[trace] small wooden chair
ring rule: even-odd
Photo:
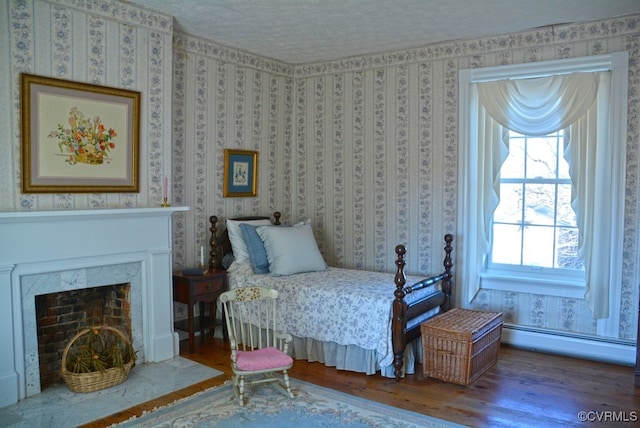
[[[232,369],[235,374],[232,378],[235,395],[239,402],[240,406],[244,406],[245,385],[269,382],[274,382],[276,388],[293,399],[287,370],[293,366],[293,360],[287,353],[288,347],[292,340],[292,336],[287,333],[278,332],[276,328],[276,302],[278,294],[276,290],[260,287],[248,287],[231,290],[223,293],[219,297],[224,309],[225,319],[228,331],[231,348]],[[275,372],[282,372],[283,376],[276,376]]]

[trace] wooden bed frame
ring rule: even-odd
[[[404,352],[407,344],[421,336],[420,323],[410,328],[408,322],[434,308],[440,306],[440,315],[451,308],[452,268],[453,264],[451,259],[453,234],[446,234],[444,238],[445,244],[444,272],[438,275],[426,278],[414,284],[406,286],[406,279],[404,271],[406,249],[404,245],[397,245],[395,250],[398,257],[396,261],[397,270],[394,281],[396,285],[395,296],[392,307],[393,312],[392,319],[392,344],[394,355],[394,372],[396,381],[400,381],[404,357]],[[441,289],[425,298],[409,304],[404,299],[406,295],[429,286],[441,282]]]
[[[447,233],[444,237],[445,245],[444,271],[438,275],[429,277],[410,285],[406,285],[406,277],[404,268],[406,263],[404,259],[407,248],[403,245],[397,245],[395,249],[397,256],[395,263],[397,269],[394,279],[395,284],[394,299],[392,305],[392,324],[391,328],[394,359],[394,373],[396,381],[401,380],[404,355],[407,344],[421,336],[420,323],[408,328],[408,322],[439,306],[441,314],[451,309],[452,287],[453,282],[452,268],[453,264],[451,260],[453,235]],[[209,269],[222,269],[222,257],[232,251],[226,228],[221,237],[218,237],[217,225],[218,219],[217,215],[209,218],[211,226]],[[404,300],[408,294],[441,282],[440,290],[422,299],[410,304]],[[270,219],[270,217],[259,216],[233,218],[236,220],[253,220]],[[281,212],[275,212],[273,224],[280,225]]]

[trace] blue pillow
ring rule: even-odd
[[[233,253],[229,253],[225,255],[224,254],[222,261],[222,267],[226,270],[228,270],[232,263],[233,263],[235,259]]]
[[[240,228],[248,251],[250,263],[251,263],[254,273],[259,274],[269,273],[269,263],[263,241],[261,239],[256,230],[256,226],[244,223],[240,223]]]

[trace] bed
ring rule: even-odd
[[[339,369],[374,374],[378,372],[383,376],[399,380],[406,374],[415,373],[415,361],[421,361],[420,323],[451,308],[453,235],[444,235],[444,272],[427,278],[405,275],[405,260],[406,248],[402,245],[396,246],[396,274],[329,267],[322,258],[308,221],[289,226],[281,226],[280,213],[275,212],[273,218],[258,216],[227,219],[225,231],[218,235],[218,217],[210,216],[211,230],[209,269],[227,269],[230,289],[252,286],[264,286],[274,288],[279,291],[279,300],[286,310],[281,310],[280,328],[295,336],[291,351],[293,358],[320,362]]]

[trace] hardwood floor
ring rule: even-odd
[[[290,373],[292,377],[361,397],[465,425],[476,427],[560,427],[586,425],[579,418],[579,412],[587,412],[588,426],[640,426],[640,388],[634,387],[633,368],[565,357],[525,351],[502,346],[498,363],[473,384],[467,387],[426,378],[420,373],[408,376],[398,383],[391,379],[337,370],[318,363],[296,361]],[[189,353],[187,341],[181,342],[181,355],[224,372],[225,375],[206,381],[85,426],[98,427],[115,423],[209,387],[221,384],[230,377],[228,345],[220,339],[208,337],[203,345],[197,339],[195,353]]]

